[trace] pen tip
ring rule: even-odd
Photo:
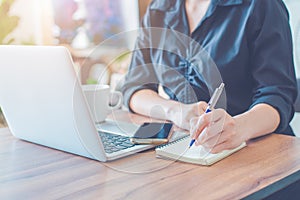
[[[194,144],[195,140],[196,139],[192,139],[189,145],[189,147],[190,149],[193,144]]]

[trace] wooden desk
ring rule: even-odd
[[[135,199],[239,199],[244,197],[253,198],[261,198],[282,189],[289,184],[300,180],[300,139],[293,137],[273,134],[250,142],[247,147],[227,158],[209,167],[170,161],[156,158],[153,150],[148,151],[111,162],[103,163],[62,152],[16,139],[10,133],[9,129],[3,128],[0,132],[0,199],[7,199]],[[137,115],[131,119],[140,119]]]

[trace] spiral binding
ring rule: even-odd
[[[176,143],[177,143],[183,140],[188,137],[189,137],[189,135],[185,135],[185,136],[180,137],[177,139],[171,142],[169,142],[165,144],[158,145],[155,149],[160,149],[173,144]]]

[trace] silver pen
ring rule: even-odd
[[[215,106],[220,97],[225,85],[224,83],[221,83],[219,87],[215,89],[215,90],[209,102],[208,101],[208,105],[205,111],[205,113],[208,113],[212,111],[212,108],[213,110]],[[192,139],[189,145],[189,148],[194,144],[195,140],[196,139]]]

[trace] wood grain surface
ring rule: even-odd
[[[276,134],[269,135],[249,142],[247,147],[210,167],[170,161],[156,158],[153,149],[111,162],[103,163],[19,140],[11,135],[9,129],[4,128],[0,130],[0,199],[144,199],[240,199],[284,178],[300,170],[300,139],[292,137]],[[125,118],[141,123],[145,118],[135,115],[130,115],[123,113]]]

